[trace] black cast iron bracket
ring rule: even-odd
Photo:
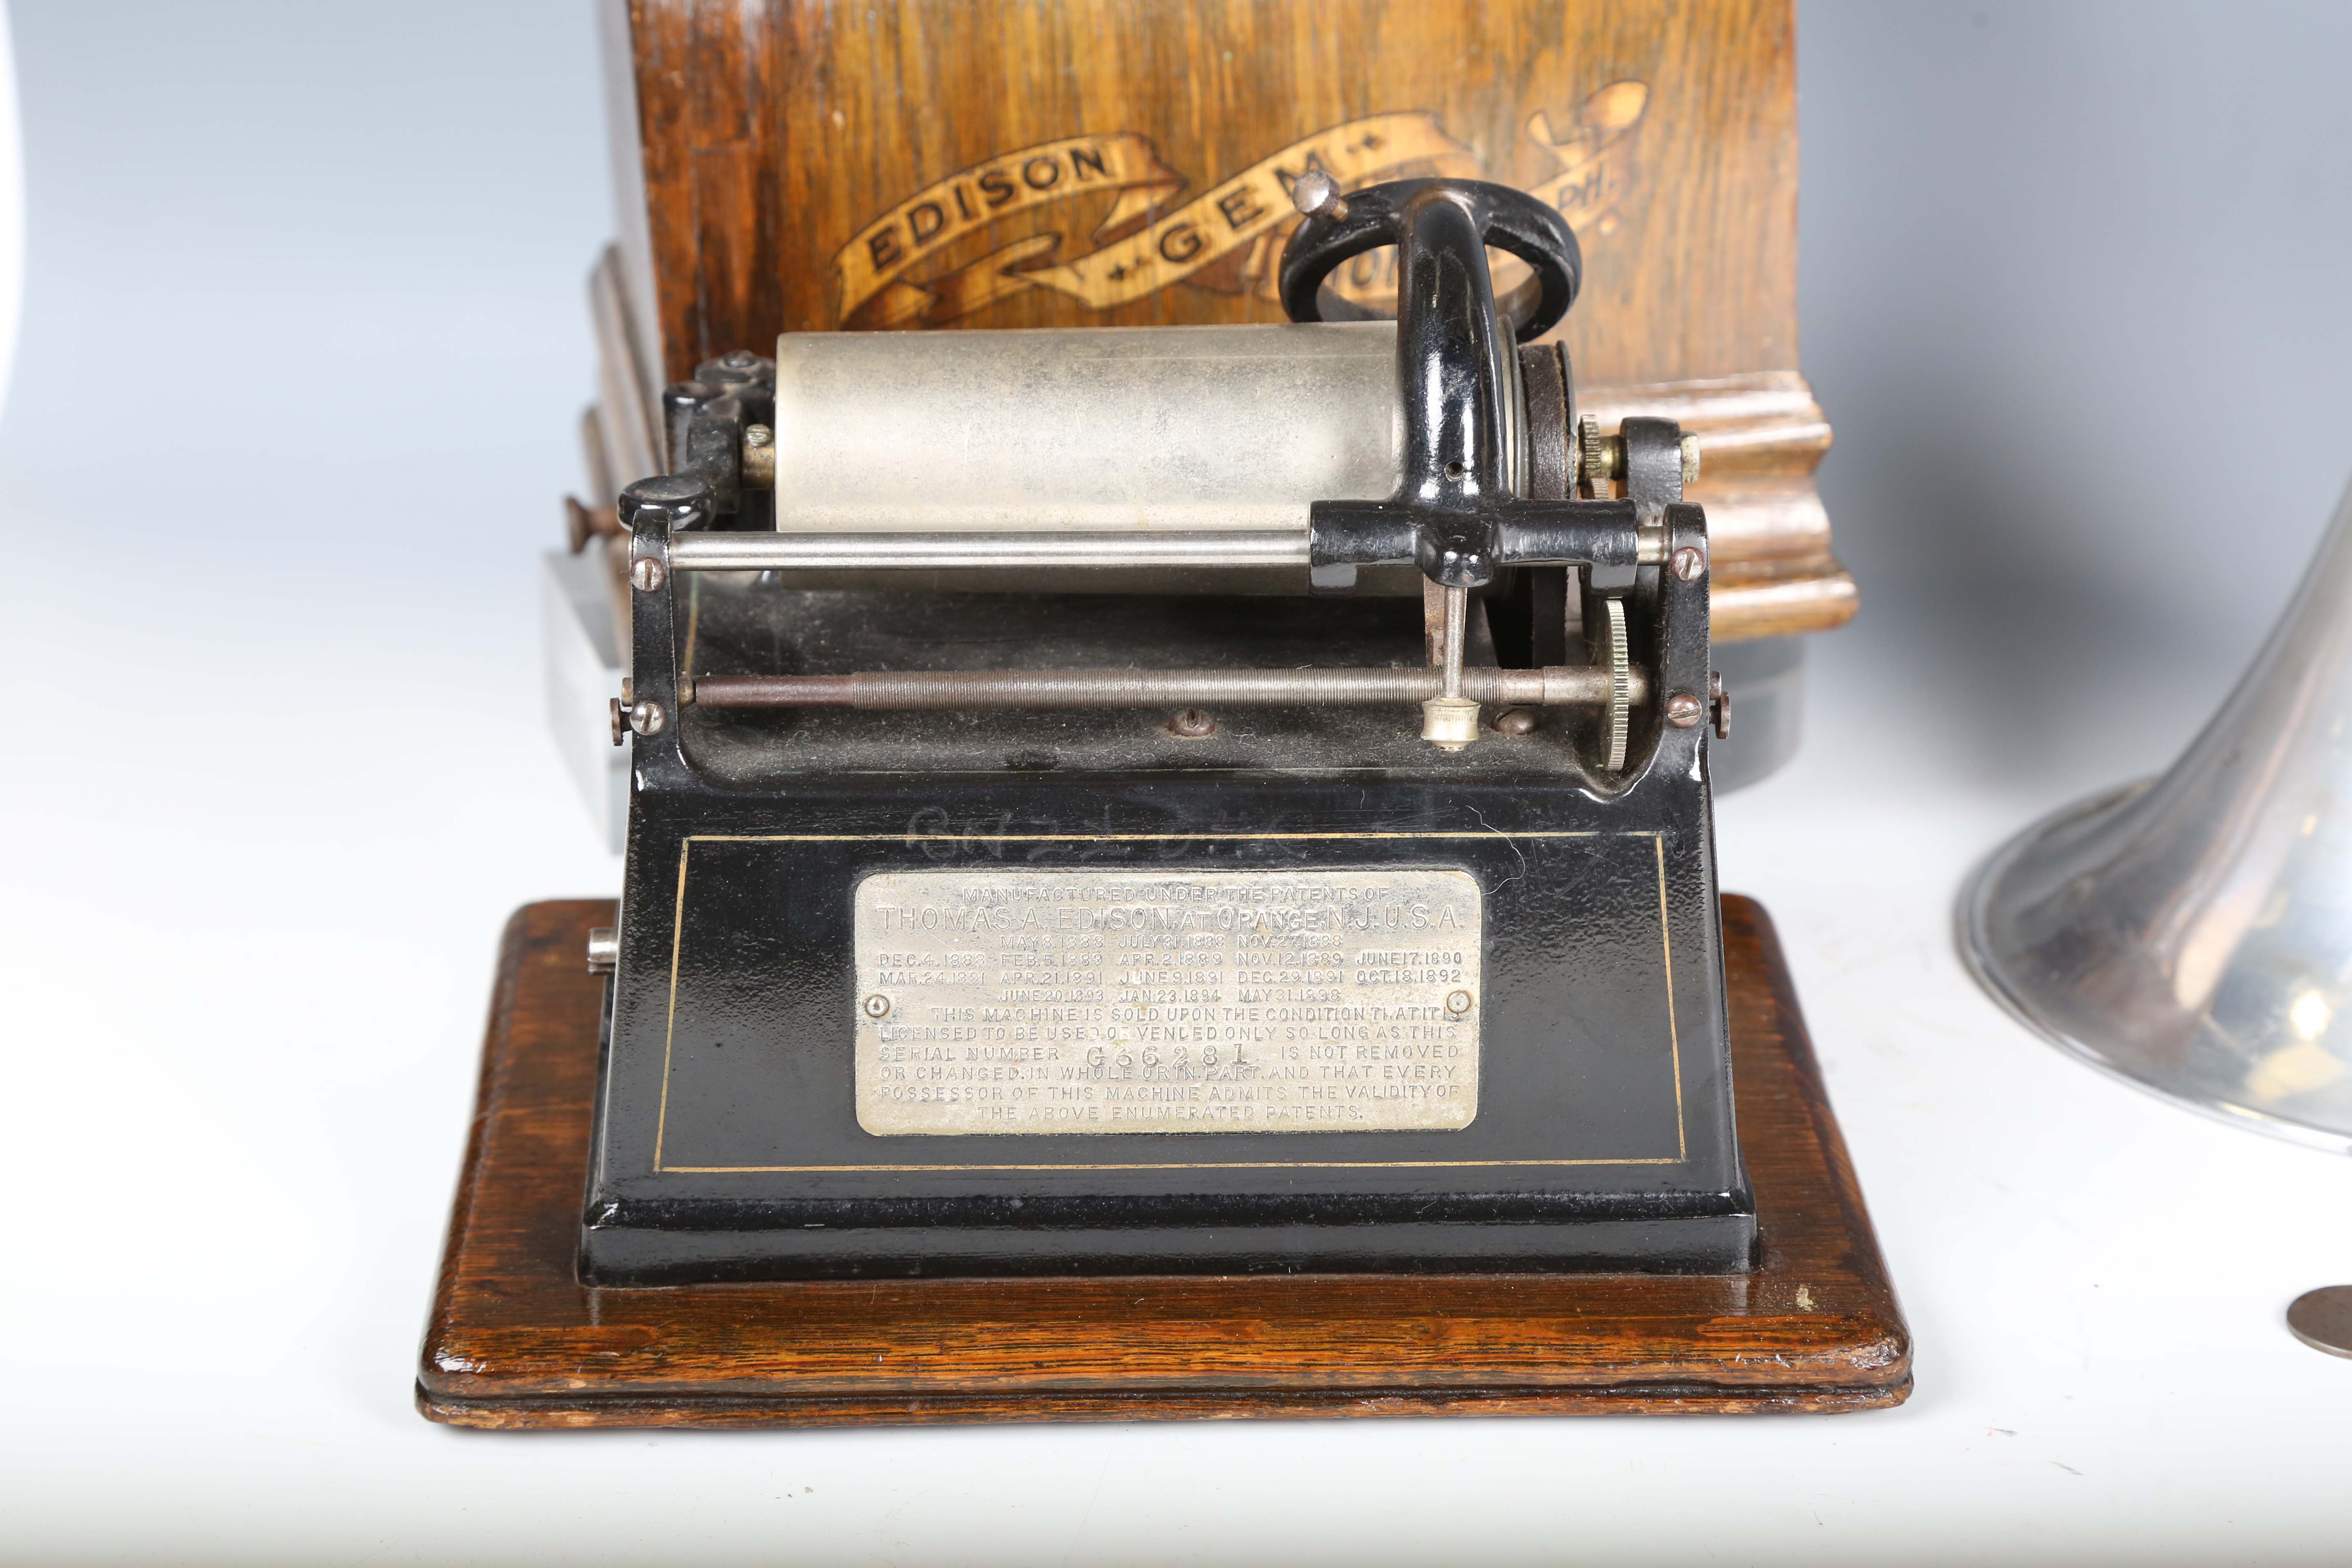
[[[1320,500],[1310,510],[1310,564],[1316,587],[1345,591],[1361,566],[1412,563],[1441,586],[1479,588],[1509,565],[1579,563],[1629,575],[1639,562],[1643,508],[1641,499],[1535,501],[1516,495],[1509,469],[1513,337],[1528,342],[1559,323],[1573,302],[1581,282],[1581,251],[1559,212],[1523,192],[1483,182],[1422,178],[1357,190],[1305,218],[1285,250],[1279,275],[1282,301],[1294,321],[1319,321],[1318,290],[1333,269],[1356,256],[1391,244],[1398,255],[1398,382],[1405,425],[1402,478],[1387,501]],[[1511,330],[1496,303],[1486,252],[1490,247],[1519,258],[1533,268],[1541,293],[1527,318]],[[1639,499],[1662,494],[1643,484],[1630,488]],[[1679,469],[1666,499],[1679,501]]]
[[[773,424],[773,361],[745,351],[737,351],[700,363],[692,380],[669,384],[662,390],[662,417],[668,473],[698,479],[709,487],[712,500],[705,518],[733,515],[743,510],[748,498],[741,474],[741,446],[747,426]]]

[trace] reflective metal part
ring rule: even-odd
[[[2352,1286],[2340,1285],[2306,1291],[2291,1304],[2285,1317],[2290,1331],[2305,1344],[2330,1354],[2352,1358]]]
[[[1200,868],[1174,862],[1146,868],[879,870],[859,879],[852,894],[852,983],[866,994],[854,1024],[855,1110],[859,1127],[871,1135],[1109,1135],[1214,1131],[1221,1134],[1460,1130],[1477,1117],[1483,1026],[1475,1003],[1486,963],[1485,893],[1477,878],[1458,867]],[[1306,1011],[1313,1022],[1384,1018],[1414,1047],[1415,1070],[1389,1075],[1386,1090],[1341,1098],[1285,1052],[1279,1030],[1209,1026],[1209,1017],[1283,974],[1320,1000]],[[955,1022],[986,1014],[1007,1022],[1020,1045],[977,1049],[952,1042]],[[1062,933],[1160,934],[1152,945],[1097,948],[1039,939]],[[1339,1064],[1375,1058],[1370,1040],[1361,1052],[1326,1046]],[[1290,951],[1251,944],[1266,931],[1285,932]],[[1177,999],[1144,1005],[1121,995],[1173,990]],[[1360,1090],[1383,1082],[1370,1067],[1356,1072]],[[1379,1060],[1403,1057],[1391,1041]]]
[[[779,527],[814,533],[1272,530],[1304,532],[1311,502],[1331,499],[1383,500],[1400,483],[1403,424],[1397,389],[1396,328],[1392,322],[785,334],[777,346],[772,488]]]
[[[1608,499],[1612,492],[1612,482],[1622,477],[1624,467],[1624,450],[1622,437],[1604,435],[1598,418],[1587,415],[1580,418],[1577,430],[1580,475],[1592,499]]]
[[[1479,704],[1465,696],[1463,658],[1468,616],[1467,589],[1451,585],[1443,594],[1444,618],[1439,694],[1423,702],[1423,739],[1448,752],[1460,752],[1479,738]]]
[[[1602,600],[1604,618],[1602,630],[1606,664],[1594,668],[1607,679],[1609,685],[1601,727],[1602,767],[1612,773],[1624,769],[1630,739],[1631,710],[1635,700],[1633,671],[1623,601],[1612,595]]]
[[[754,424],[747,426],[743,433],[740,454],[741,484],[750,489],[768,489],[773,487],[775,450],[772,430],[769,426]]]
[[[596,927],[590,930],[586,943],[586,968],[593,973],[606,973],[614,972],[617,967],[618,942],[617,927]]]
[[[2330,1149],[2352,1152],[2352,493],[2347,495],[2284,617],[2221,711],[2165,775],[2064,808],[2002,847],[1977,873],[1959,903],[1961,947],[1980,981],[2021,1019],[2066,1049],[2131,1082],[2233,1123]]]
[[[1466,697],[1442,695],[1426,700],[1423,704],[1423,739],[1449,752],[1458,752],[1477,740],[1481,705]]]
[[[702,709],[849,708],[866,710],[956,710],[1350,705],[1424,702],[1443,696],[1443,672],[1434,668],[1337,668],[1255,670],[1212,669],[1176,670],[1081,669],[855,673],[846,675],[699,677],[681,697]],[[1607,667],[1565,666],[1534,669],[1467,667],[1461,671],[1461,698],[1475,710],[1481,702],[1531,706],[1612,706],[1617,701],[1616,681]],[[1630,668],[1623,673],[1628,700],[1647,700],[1648,671]]]
[[[1310,168],[1300,175],[1293,186],[1292,195],[1295,207],[1303,216],[1327,215],[1335,221],[1344,219],[1348,215],[1347,204],[1339,194],[1339,187],[1328,174],[1319,168]]]
[[[1276,567],[1305,568],[1308,563],[1308,537],[1303,527],[1296,531],[1236,531],[878,533],[717,532],[680,534],[670,544],[671,564],[684,571],[751,571],[1006,568],[1017,569]]]

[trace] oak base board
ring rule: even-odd
[[[1899,1405],[1911,1390],[1910,1343],[1768,918],[1754,900],[1727,896],[1724,912],[1738,1130],[1759,1210],[1760,1265],[1748,1275],[1324,1275],[842,1281],[629,1289],[583,1288],[573,1268],[593,1100],[602,984],[582,963],[588,928],[614,920],[610,900],[535,902],[517,911],[505,933],[475,1117],[416,1384],[419,1411],[433,1420],[484,1428],[824,1426],[1032,1421],[1462,1415],[1833,1413]]]

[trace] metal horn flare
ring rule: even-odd
[[[2036,824],[1991,856],[1963,891],[1958,910],[1963,952],[1983,985],[2031,1026],[2095,1066],[2205,1113],[2305,1143],[2352,1152],[2352,490],[2348,492],[2286,613],[2228,701],[2164,776],[2078,803]]]

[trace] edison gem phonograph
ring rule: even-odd
[[[1580,263],[1559,216],[1514,190],[1471,182],[1403,182],[1340,196],[1320,177],[1299,186],[1320,202],[1282,262],[1296,326],[785,337],[773,370],[672,388],[673,443],[688,468],[623,492],[635,602],[631,847],[584,1262],[597,1282],[985,1271],[1744,1265],[1754,1218],[1731,1128],[1704,745],[1709,706],[1704,515],[1679,500],[1688,454],[1668,421],[1578,430],[1559,351],[1521,348],[1570,307]],[[1315,325],[1318,286],[1346,258],[1392,243],[1401,254],[1396,324]],[[1492,298],[1487,247],[1525,260],[1536,284],[1517,330]],[[1054,578],[1108,570],[1133,579],[1129,594],[1054,594]],[[1405,597],[1369,594],[1373,574],[1409,578]]]
[[[592,906],[532,906],[510,935],[478,1123],[419,1388],[427,1415],[488,1426],[982,1418],[1394,1408],[1861,1408],[1903,1396],[1908,1348],[1759,914],[1718,899],[1708,753],[1731,715],[1711,654],[1709,517],[1687,498],[1702,448],[1672,417],[1585,411],[1558,328],[1587,285],[1585,256],[1559,196],[1444,173],[1344,183],[1315,160],[1268,165],[1206,197],[1202,223],[1289,220],[1269,281],[1288,322],[786,332],[712,351],[659,395],[660,473],[625,484],[604,529],[628,630],[627,675],[609,718],[628,765],[626,865],[617,919]],[[1175,267],[1199,251],[1163,216],[1101,270]],[[1346,284],[1366,257],[1391,268],[1393,320],[1375,319]],[[879,267],[922,232],[882,224],[844,250]]]

